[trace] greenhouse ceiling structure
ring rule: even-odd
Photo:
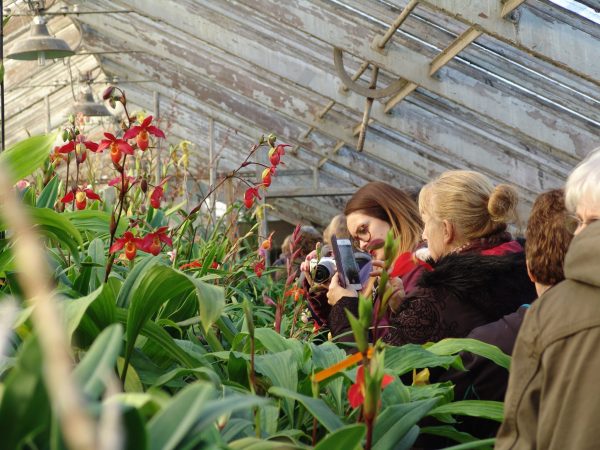
[[[286,155],[286,167],[274,181],[267,201],[275,206],[274,214],[284,220],[322,225],[341,210],[352,192],[368,181],[382,180],[401,187],[418,187],[445,170],[468,168],[486,173],[496,182],[509,182],[519,187],[526,209],[540,192],[562,185],[572,168],[600,142],[600,33],[598,1],[494,0],[70,0],[46,2],[45,16],[51,33],[67,41],[76,54],[66,59],[45,62],[5,60],[5,89],[6,145],[61,126],[72,109],[81,76],[88,79],[98,99],[108,83],[117,83],[135,107],[159,117],[171,143],[186,139],[193,144],[193,163],[203,181],[235,168],[262,133],[274,132],[280,141],[293,145]],[[5,56],[15,42],[26,37],[33,18],[26,2],[3,2],[13,15],[5,31]]]

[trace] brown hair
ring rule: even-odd
[[[414,250],[421,238],[423,224],[416,203],[407,192],[383,182],[370,182],[359,189],[347,203],[344,212],[347,217],[350,213],[358,212],[382,220],[390,224],[395,236],[399,241],[399,253]]]
[[[489,179],[484,175],[475,171],[461,170],[443,172],[437,179],[427,184],[421,191],[419,198],[419,211],[427,213],[437,220],[447,220],[455,225],[466,240],[471,240],[488,236],[506,230],[508,224],[516,219],[516,206],[519,199],[516,190],[512,185],[500,184],[494,188]]]
[[[342,214],[338,214],[332,218],[329,224],[323,232],[323,243],[327,245],[331,245],[331,239],[332,235],[336,235],[336,237],[341,238],[350,238],[350,234],[347,228],[346,220],[346,216]]]
[[[564,192],[562,189],[555,189],[539,195],[534,203],[527,226],[525,247],[527,263],[531,273],[538,283],[551,286],[565,279],[563,268],[564,259],[570,243],[573,236],[568,231],[565,224],[567,217]]]

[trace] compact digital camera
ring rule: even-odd
[[[329,282],[338,269],[336,265],[335,258],[327,256],[328,257],[323,257],[319,260],[315,259],[310,260],[310,271],[313,276],[314,283],[323,284]],[[366,264],[372,260],[369,254],[362,252],[354,252],[354,258],[361,270]]]

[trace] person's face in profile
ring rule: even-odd
[[[347,215],[347,227],[357,247],[366,252],[369,243],[376,239],[380,239],[385,240],[388,232],[391,228],[390,224],[380,219],[363,214],[359,212],[355,212]],[[374,259],[380,260],[384,260],[384,252],[383,247],[369,252]]]

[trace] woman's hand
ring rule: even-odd
[[[394,292],[390,298],[388,304],[392,311],[393,312],[398,312],[400,306],[403,302],[406,296],[402,280],[399,276],[394,278],[390,278],[388,282],[391,288],[394,289]]]
[[[301,272],[303,272],[305,276],[305,278],[311,287],[313,286],[314,282],[311,275],[310,270],[310,262],[311,260],[316,258],[317,256],[317,251],[313,250],[306,256],[305,260],[301,263],[300,268]]]
[[[353,289],[347,289],[340,286],[339,281],[339,273],[335,273],[330,282],[328,289],[327,295],[328,303],[332,306],[339,302],[342,297],[358,297],[357,291]]]
[[[372,277],[379,277],[381,274],[383,270],[385,262],[381,260],[377,260],[373,259],[372,261],[371,259],[372,269],[369,275]]]

